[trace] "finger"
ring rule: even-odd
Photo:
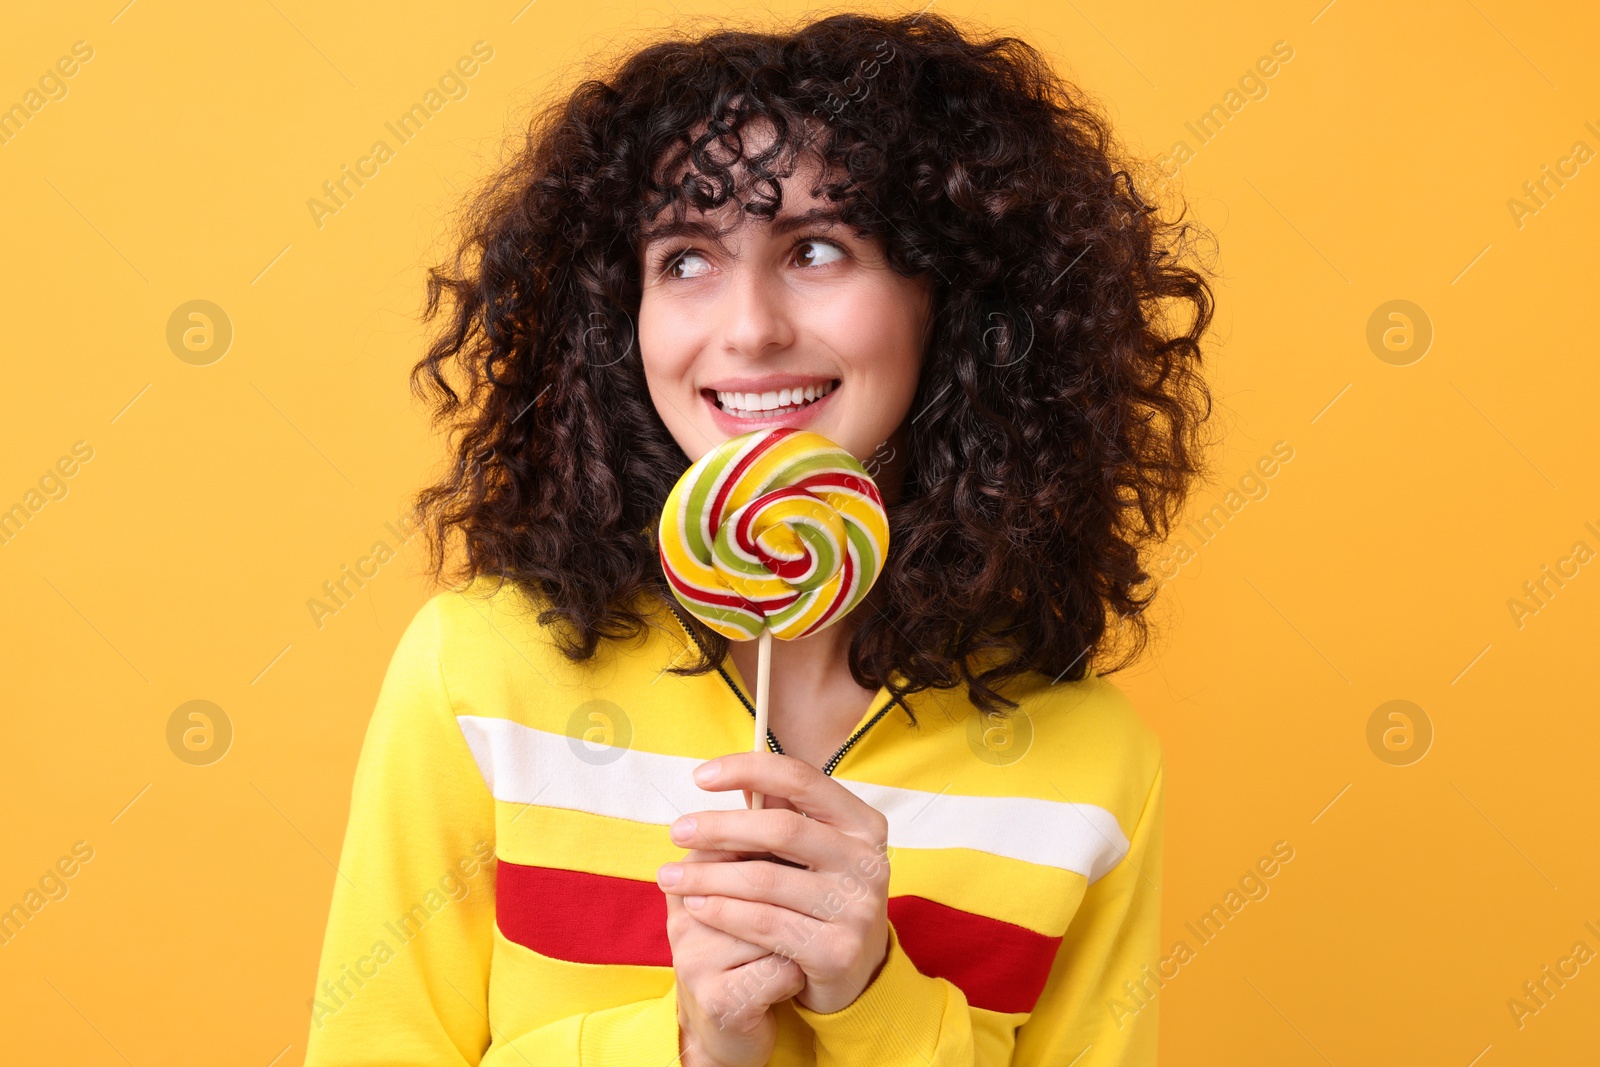
[[[762,860],[797,869],[808,869],[805,865],[776,856],[770,852],[760,851],[735,852],[724,850],[700,849],[690,849],[679,862],[728,862]]]
[[[769,954],[770,950],[741,939],[727,932],[699,921],[692,911],[685,908],[682,897],[668,894],[667,898],[669,943],[675,958],[688,957],[705,962],[709,969],[724,971],[741,966]]]
[[[664,864],[658,871],[658,885],[669,895],[728,896],[767,903],[822,919],[829,918],[843,907],[843,900],[833,888],[836,879],[809,871],[765,860],[724,863],[691,862]],[[831,910],[826,905],[830,892],[842,902]]]
[[[738,1032],[745,1032],[764,1015],[770,1006],[794,996],[804,988],[806,979],[803,971],[794,961],[771,953],[763,953],[760,958],[725,972],[715,984],[715,992],[701,996],[702,1009],[717,1027]]]
[[[698,984],[692,991],[697,1013],[705,1017],[714,1031],[701,1037],[719,1044],[730,1035],[743,1035],[755,1029],[771,1006],[805,989],[806,975],[793,961],[769,952],[758,958]]]
[[[887,822],[881,814],[834,779],[806,762],[791,756],[757,752],[731,754],[713,759],[696,768],[693,777],[700,788],[710,791],[738,789],[784,798],[797,810],[816,820],[832,825],[845,832],[875,839],[886,838]]]
[[[720,896],[684,897],[689,914],[701,922],[774,953],[794,960],[805,970],[834,941],[830,931],[838,929],[812,917],[770,904]]]
[[[761,794],[763,798],[762,808],[773,809],[782,808],[792,810],[797,810],[787,798],[773,794]],[[744,800],[744,805],[748,810],[751,806],[752,790],[745,788],[741,790]]]
[[[808,870],[805,864],[800,864],[784,857],[758,851],[736,851],[724,848],[690,848],[680,860],[680,864],[691,864],[691,862],[732,862],[744,859],[764,859],[772,864],[780,864],[800,870]]]
[[[696,812],[678,819],[670,827],[671,838],[681,846],[713,851],[742,853],[765,852],[819,870],[842,869],[863,846],[860,841],[818,821],[805,818],[796,811],[778,810],[741,810]]]
[[[770,854],[759,850],[749,851],[703,848],[690,848],[680,862],[732,862],[772,858]]]

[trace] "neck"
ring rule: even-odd
[[[819,693],[838,683],[840,676],[849,678],[848,651],[856,620],[848,619],[804,638],[772,641],[770,683],[774,692],[780,692],[792,698],[802,698]],[[758,652],[757,641],[730,642],[730,655],[748,685],[755,686]]]

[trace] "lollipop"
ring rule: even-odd
[[[861,602],[881,572],[890,534],[881,496],[870,475],[853,456],[820,434],[781,426],[733,437],[710,451],[684,473],[666,499],[658,540],[664,573],[677,600],[706,625],[733,640],[758,640],[755,747],[759,751],[766,740],[771,638],[791,640],[813,634],[840,620]],[[755,793],[751,807],[761,807],[762,797]]]

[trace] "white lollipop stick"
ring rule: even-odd
[[[759,752],[768,751],[767,742],[769,710],[771,653],[772,637],[770,630],[762,629],[758,639],[758,662],[756,676],[754,742],[753,750]],[[764,797],[762,793],[752,791],[750,810],[760,810],[764,808]]]

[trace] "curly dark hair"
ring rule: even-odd
[[[1194,222],[1170,221],[1140,192],[1104,117],[1030,45],[1013,37],[979,39],[935,14],[883,18],[842,13],[782,33],[724,29],[647,44],[535,114],[525,139],[465,206],[452,260],[429,271],[425,322],[449,299],[448,324],[410,374],[414,391],[432,400],[434,425],[449,424],[453,467],[414,501],[429,536],[433,576],[442,577],[453,531],[465,541],[459,574],[501,577],[529,593],[563,653],[576,662],[593,656],[600,640],[638,637],[654,600],[670,601],[653,540],[666,495],[690,462],[651,404],[633,332],[641,299],[639,234],[662,211],[712,210],[735,198],[747,213],[771,219],[782,199],[773,164],[803,146],[833,179],[820,189],[858,232],[883,239],[890,265],[904,276],[931,278],[934,319],[908,432],[903,492],[889,510],[892,552],[850,641],[849,667],[858,684],[906,694],[965,683],[972,703],[993,713],[1018,705],[1000,687],[1026,672],[1076,680],[1133,663],[1148,640],[1143,552],[1163,540],[1199,474],[1212,401],[1199,365],[1214,302],[1205,275],[1189,263]],[[704,658],[675,669],[700,674],[723,662],[729,640],[691,620]],[[752,155],[739,132],[752,121],[776,131],[768,150]]]

